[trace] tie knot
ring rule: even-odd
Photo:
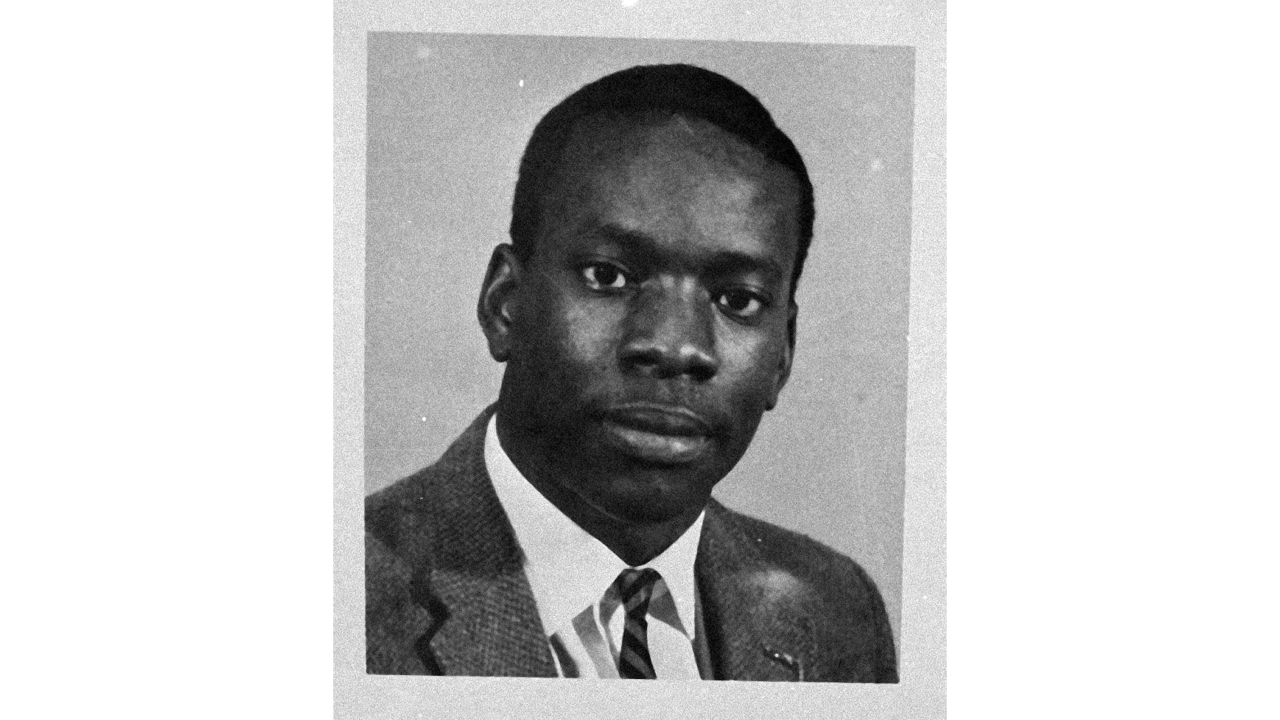
[[[616,581],[620,601],[629,615],[638,612],[642,614],[646,611],[655,584],[661,577],[657,571],[649,568],[640,569],[628,568],[621,572]]]

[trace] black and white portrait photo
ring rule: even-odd
[[[815,681],[891,683],[898,679],[894,629],[900,621],[913,55],[908,48],[377,33],[369,35],[366,395],[366,647],[368,672],[376,674]]]

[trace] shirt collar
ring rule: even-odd
[[[630,567],[602,543],[571,520],[535,489],[513,464],[497,439],[496,415],[489,420],[485,441],[485,465],[501,504],[511,524],[524,556],[524,566],[544,629],[550,635],[571,627],[573,618],[584,609],[597,603],[622,570]],[[695,613],[695,563],[705,510],[676,541],[658,556],[642,566],[654,569],[663,577],[686,635],[692,639]]]

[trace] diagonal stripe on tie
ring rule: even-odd
[[[624,604],[630,604],[639,600],[644,593],[645,587],[644,583],[639,581],[639,575],[629,579],[629,581],[620,588],[620,596]]]
[[[625,609],[628,614],[632,613],[639,609],[642,604],[647,608],[650,598],[647,594],[637,593],[625,602]]]
[[[639,656],[633,648],[625,648],[620,655],[620,663],[627,668],[628,672],[624,677],[653,679],[655,675],[651,667],[649,658]]]

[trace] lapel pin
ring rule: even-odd
[[[767,646],[761,645],[762,649],[766,657],[785,666],[793,672],[797,682],[803,682],[805,679],[804,666],[800,659],[798,659],[787,653],[777,651]]]

